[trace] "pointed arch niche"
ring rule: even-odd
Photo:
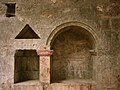
[[[51,83],[58,82],[76,82],[90,80],[90,81],[93,80],[93,58],[96,53],[95,50],[96,46],[96,42],[94,37],[89,31],[82,27],[75,25],[71,24],[67,26],[60,29],[58,32],[54,31],[52,32],[55,32],[53,36],[53,33],[52,33],[48,40],[47,44],[50,45],[51,50],[54,50],[54,52],[52,56],[51,57],[51,61],[50,66],[51,70]],[[49,41],[50,39],[50,43]]]

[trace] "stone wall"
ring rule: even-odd
[[[119,49],[120,47],[120,9],[120,1],[118,0],[0,0],[0,90],[9,90],[13,88],[15,90],[20,90],[33,89],[33,88],[37,90],[40,89],[40,90],[44,89],[45,90],[50,86],[49,90],[53,89],[58,90],[56,89],[60,90],[61,83],[54,87],[54,82],[51,86],[51,84],[47,85],[42,84],[38,85],[35,83],[31,85],[28,82],[27,86],[26,83],[21,85],[16,84],[18,85],[15,86],[14,81],[14,64],[15,58],[14,60],[15,51],[17,50],[24,49],[28,49],[41,50],[45,48],[43,47],[50,47],[50,44],[46,44],[49,39],[51,35],[55,36],[53,32],[58,33],[60,27],[65,26],[63,25],[69,26],[73,24],[80,27],[84,28],[88,31],[94,36],[96,44],[96,48],[95,48],[97,55],[94,57],[93,62],[93,77],[92,77],[94,81],[96,86],[92,89],[95,90],[119,90],[120,88],[120,75],[119,71],[120,69],[119,65],[120,53]],[[30,24],[29,25],[40,38],[41,39],[15,39],[15,38],[25,26],[26,24]],[[6,17],[6,12],[7,6],[3,3],[9,2],[11,2],[9,1],[16,2],[16,12],[14,17]],[[79,89],[76,85],[75,87],[70,86],[71,90],[74,88],[75,90]],[[70,22],[70,24],[69,25],[66,23]],[[52,86],[53,84],[53,88],[51,88]],[[69,83],[68,86],[70,85]]]

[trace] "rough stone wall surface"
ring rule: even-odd
[[[33,86],[33,87],[28,84],[26,87],[24,85],[18,86],[14,87],[14,66],[14,58],[15,50],[20,49],[43,49],[51,32],[58,26],[67,22],[79,22],[84,23],[94,29],[94,31],[98,37],[96,49],[97,55],[93,61],[93,78],[96,84],[96,87],[92,90],[119,90],[120,88],[120,51],[119,52],[120,44],[120,9],[120,1],[118,0],[0,0],[0,90],[11,90],[13,86],[15,90],[25,90],[30,89],[32,90],[36,88],[41,90],[46,88],[40,87],[45,85],[43,85]],[[40,37],[40,39],[33,39],[29,40],[29,39],[20,40],[14,39],[24,27],[28,23],[32,28]],[[15,17],[11,17],[9,18],[5,16],[6,10],[7,9],[4,3],[5,2],[11,2],[9,1],[16,2],[16,15]],[[52,89],[48,89],[51,90],[60,90],[57,86]],[[75,90],[71,88],[72,89],[67,89],[70,90]],[[78,87],[73,87],[76,88]]]

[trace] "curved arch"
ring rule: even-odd
[[[68,23],[64,23],[56,27],[49,36],[47,40],[46,45],[51,46],[51,43],[54,38],[56,35],[57,34],[58,34],[63,28],[71,26],[75,26],[80,27],[86,30],[92,35],[94,39],[95,47],[96,48],[99,41],[97,35],[94,30],[93,28],[92,28],[88,25],[84,23],[80,22],[66,22]]]

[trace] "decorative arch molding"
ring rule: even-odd
[[[94,29],[90,26],[84,23],[80,22],[68,22],[64,23],[58,26],[52,31],[47,40],[46,44],[47,46],[51,46],[51,43],[54,38],[56,35],[57,34],[62,33],[60,32],[63,28],[71,26],[75,26],[83,28],[89,32],[93,37],[94,38],[95,48],[98,46],[99,40],[97,34],[95,33],[95,29]]]

